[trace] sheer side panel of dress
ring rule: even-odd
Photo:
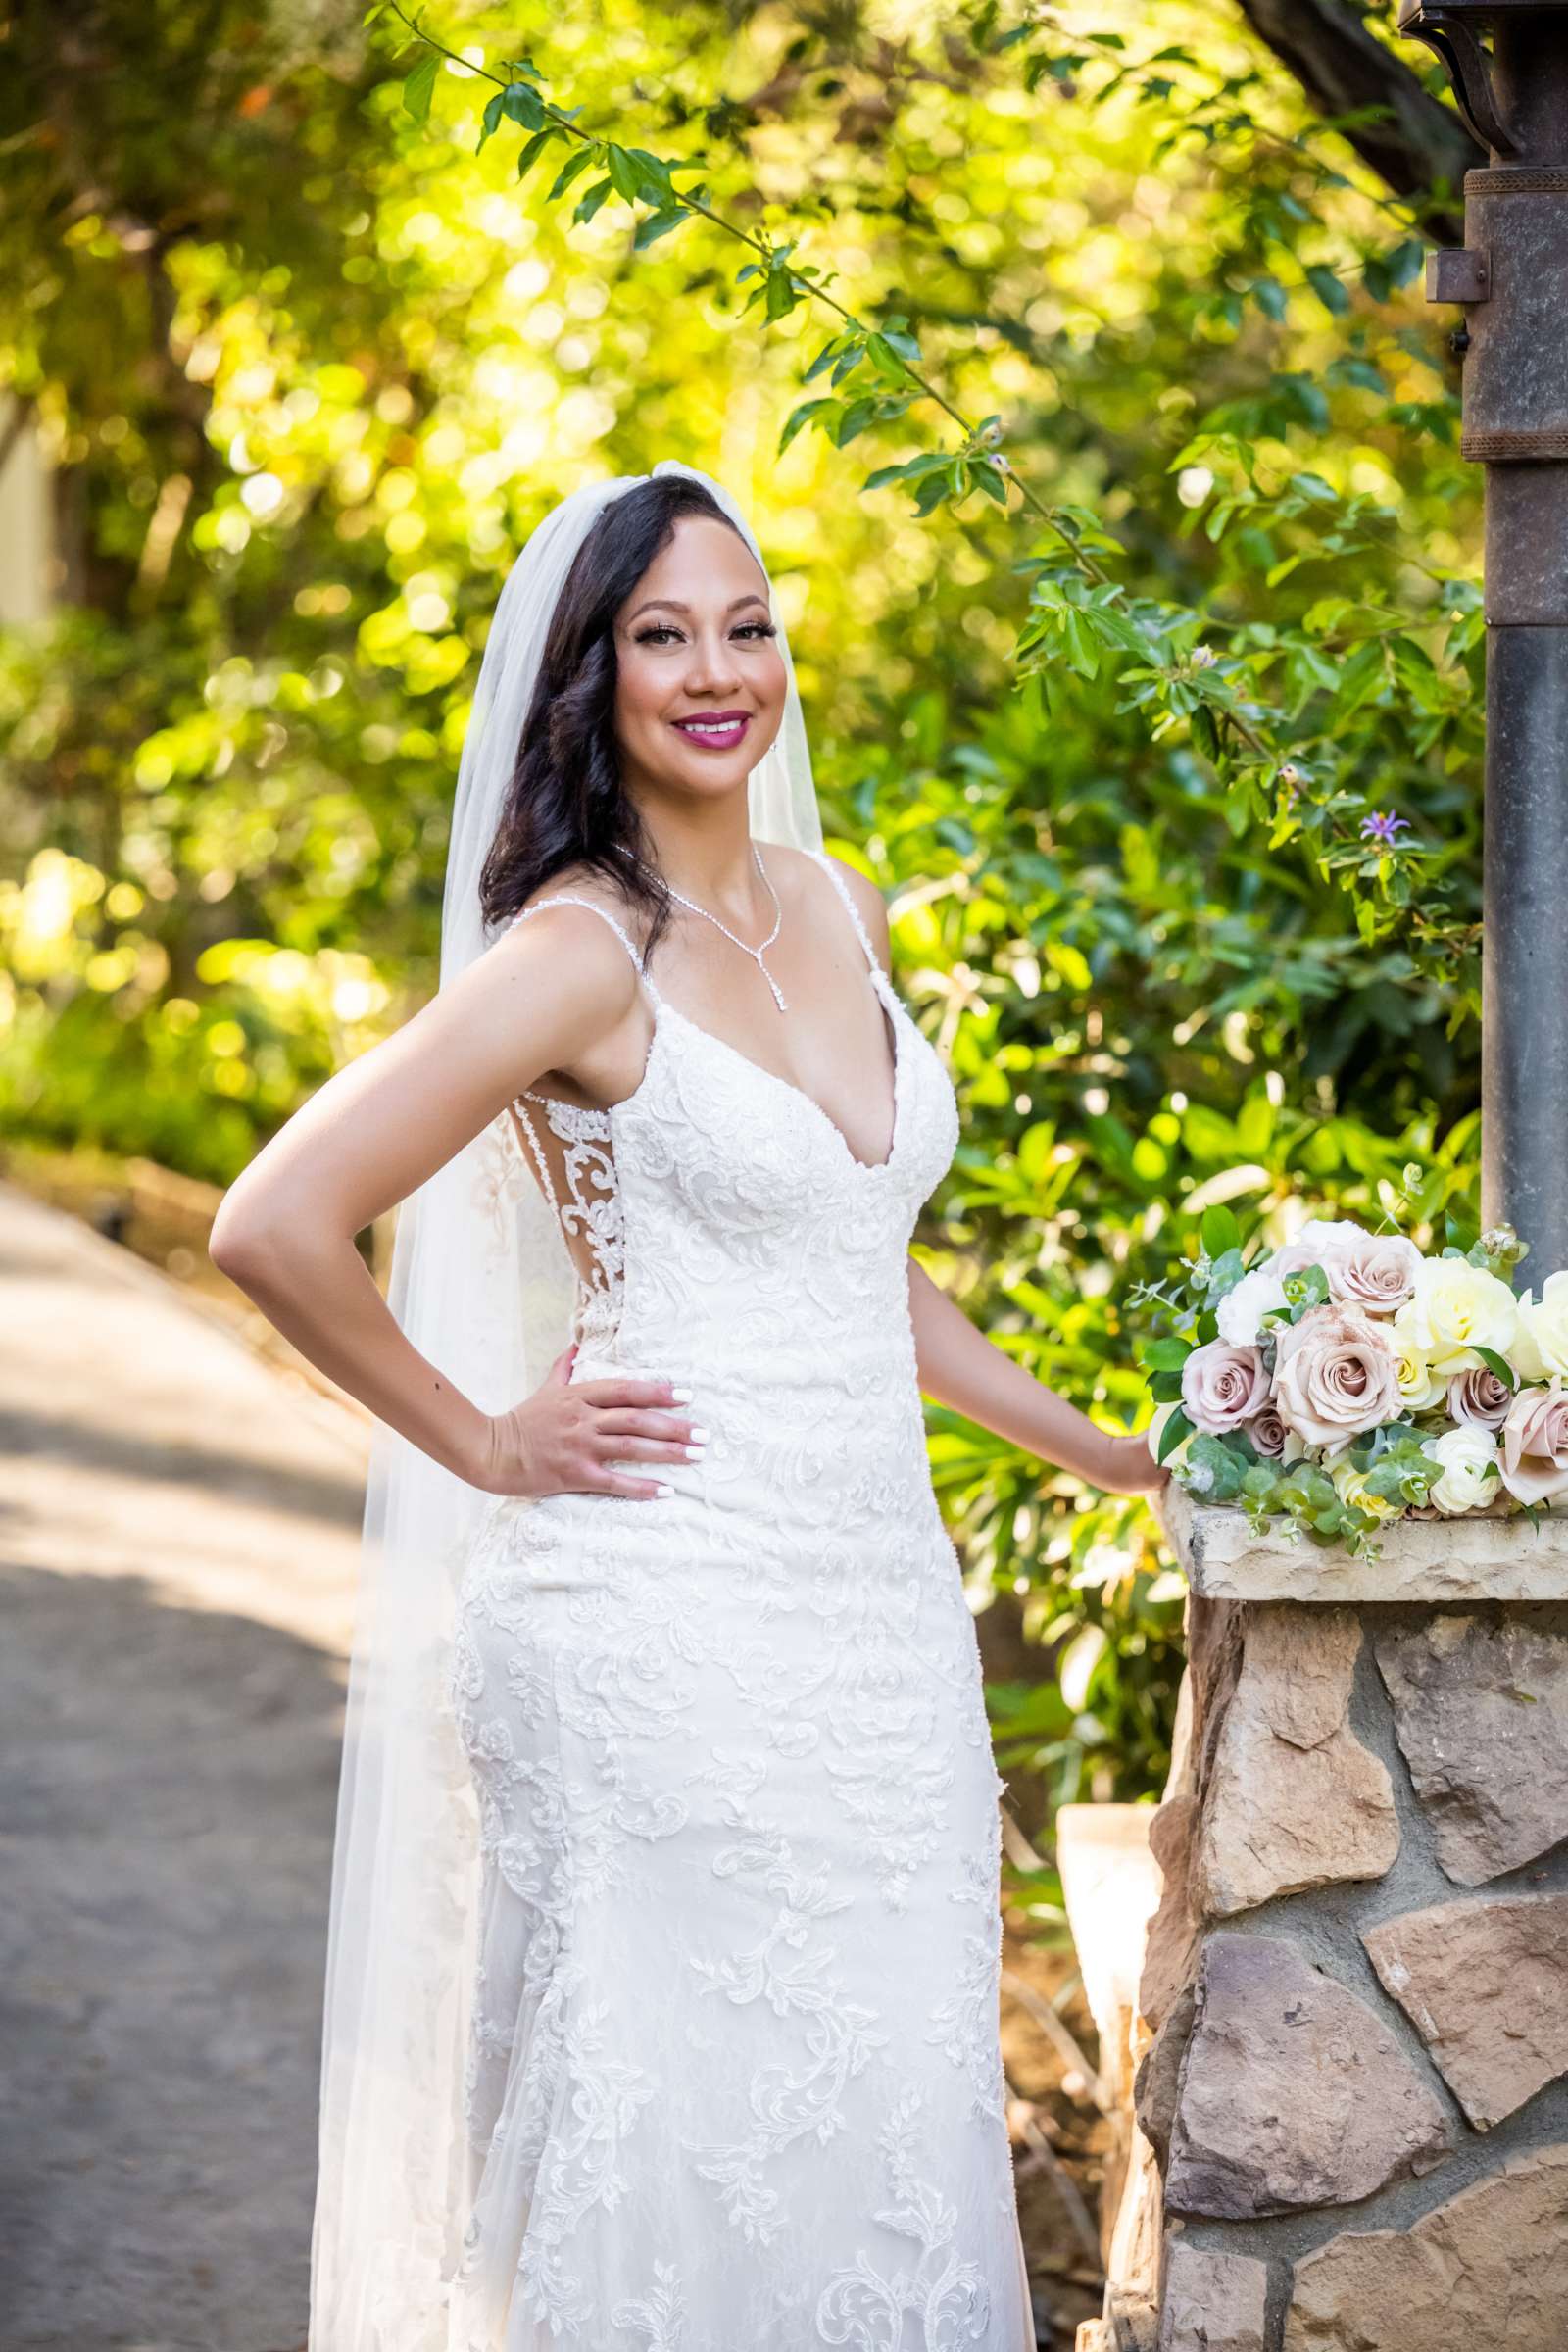
[[[539,1183],[557,1216],[580,1283],[573,1332],[579,1344],[592,1348],[609,1345],[618,1327],[624,1276],[624,1225],[622,1204],[615,1177],[612,1111],[583,1107],[534,1089],[524,1089],[510,1106],[523,1136]],[[615,933],[654,1003],[658,995],[629,935],[610,912],[582,896],[558,894],[535,903],[513,918],[514,926],[552,906],[570,905],[586,907]],[[548,1142],[541,1135],[528,1103],[542,1111]]]

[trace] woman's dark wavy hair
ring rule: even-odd
[[[481,908],[488,926],[507,922],[542,885],[568,865],[583,864],[614,884],[648,918],[645,945],[651,948],[669,917],[670,902],[662,884],[637,862],[651,856],[651,844],[621,778],[612,719],[617,671],[612,617],[673,535],[679,517],[697,513],[736,526],[702,484],[677,476],[657,476],[611,500],[588,532],[573,562],[552,615],[506,802],[480,878]]]

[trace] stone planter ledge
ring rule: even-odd
[[[1536,1525],[1526,1516],[1409,1519],[1389,1522],[1379,1534],[1384,1555],[1376,1561],[1363,1561],[1340,1545],[1322,1545],[1303,1534],[1294,1543],[1284,1527],[1256,1535],[1242,1509],[1201,1503],[1172,1479],[1155,1512],[1195,1594],[1217,1600],[1341,1603],[1378,1602],[1448,1604],[1482,1600],[1536,1601],[1568,1600],[1568,1510],[1543,1514]]]

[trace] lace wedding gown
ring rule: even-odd
[[[888,1160],[862,1163],[816,1102],[676,1011],[643,975],[656,1026],[636,1092],[603,1114],[532,1094],[519,1107],[545,1189],[591,1256],[579,1286],[575,1380],[638,1372],[687,1385],[710,1442],[702,1463],[659,1468],[675,1492],[656,1500],[573,1492],[491,1505],[460,1596],[455,1690],[479,1802],[484,1882],[468,2107],[471,2197],[450,2339],[454,2352],[800,2352],[824,2345],[869,2352],[1034,2352],[1014,2200],[998,2033],[1000,1824],[975,1629],[929,1480],[906,1291],[906,1248],[917,1211],[951,1161],[958,1124],[950,1080],[877,962],[841,877],[821,857],[855,926],[893,1038],[895,1121]]]

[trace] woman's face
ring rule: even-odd
[[[766,576],[738,533],[713,517],[686,514],[677,520],[672,537],[614,615],[617,673],[614,721],[624,779],[629,790],[714,798],[741,789],[781,727],[786,692],[785,664],[769,615]]]

